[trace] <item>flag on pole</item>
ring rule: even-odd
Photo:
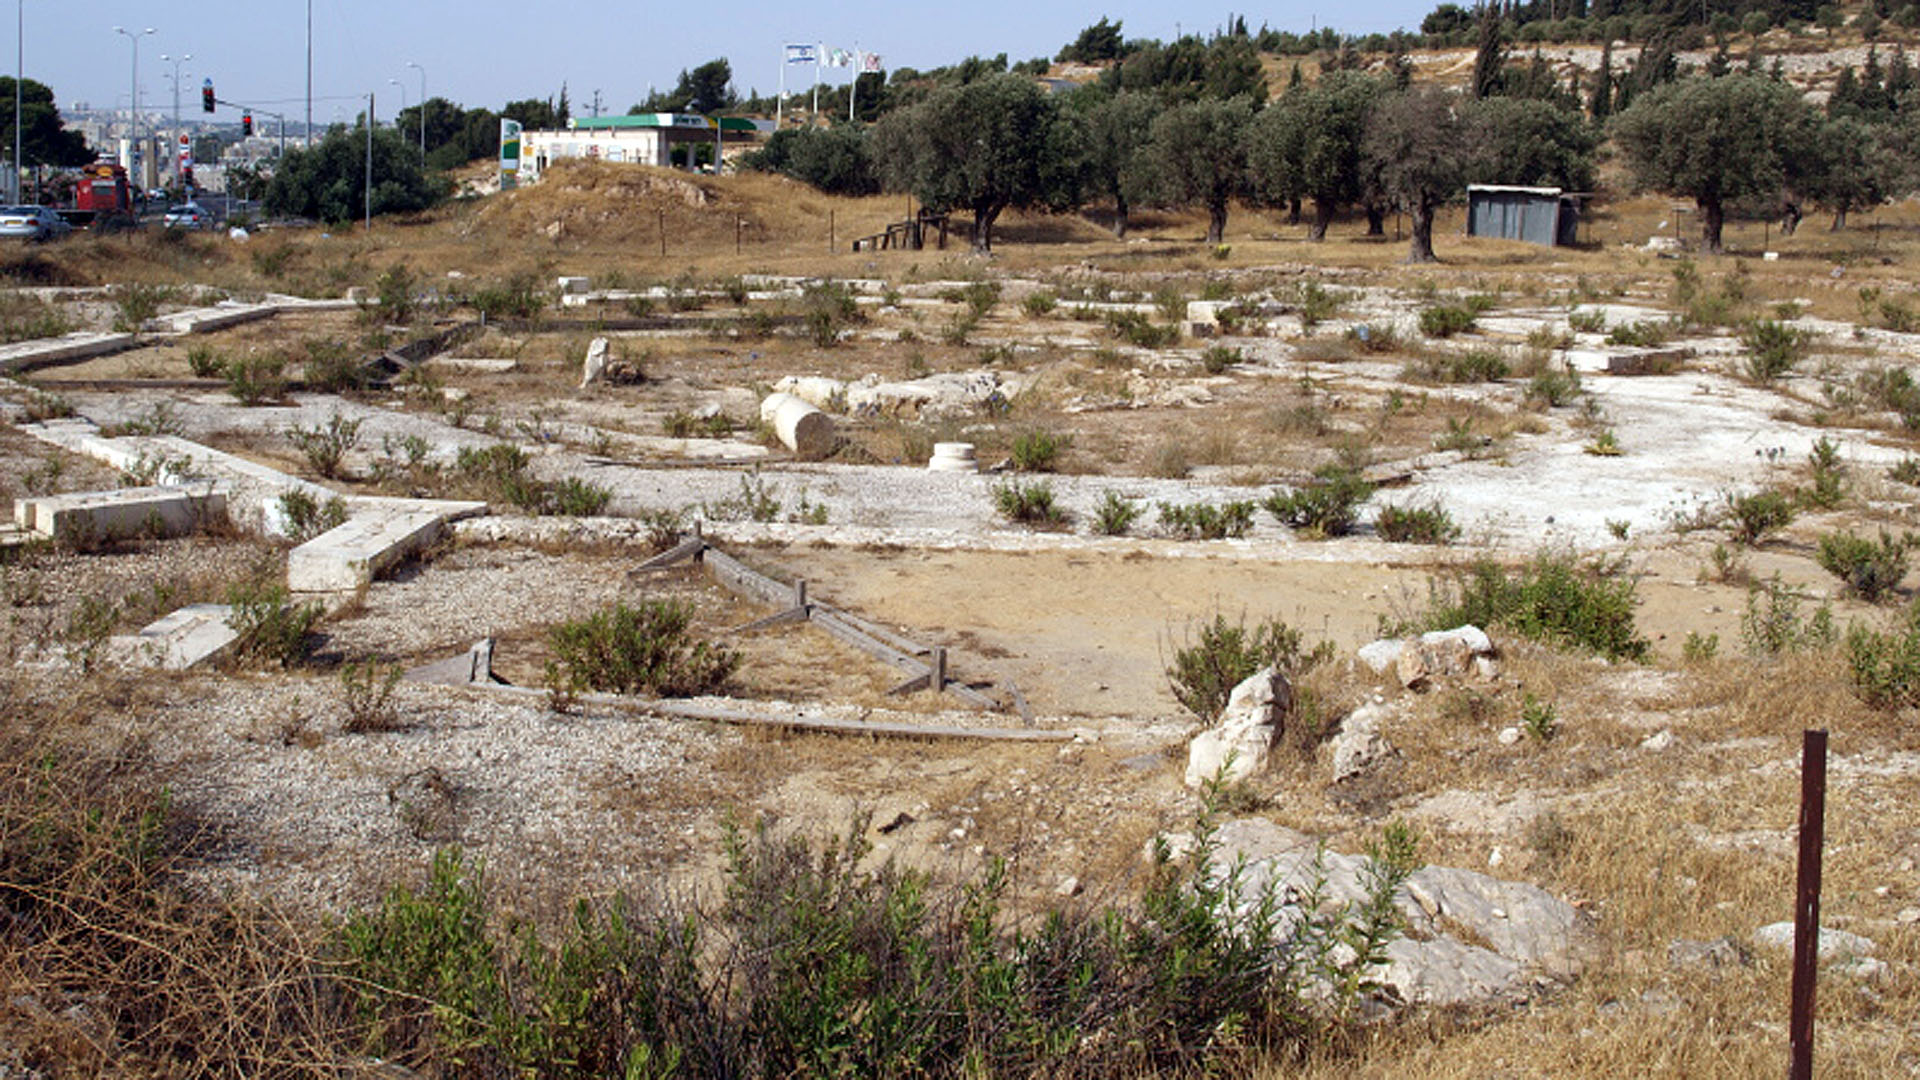
[[[791,64],[809,64],[818,62],[818,46],[811,44],[786,44],[785,49],[785,62]]]
[[[884,70],[883,59],[880,55],[872,53],[860,53],[860,59],[859,70],[863,73],[878,73]]]
[[[839,49],[829,49],[826,57],[825,66],[836,67],[850,67],[853,63],[853,56],[845,50]]]

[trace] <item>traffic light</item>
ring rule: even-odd
[[[243,137],[250,137],[253,133],[253,120],[249,111],[242,115],[242,131]]]
[[[214,87],[210,79],[203,81],[202,91],[203,97],[203,111],[210,114],[215,112],[216,101]]]

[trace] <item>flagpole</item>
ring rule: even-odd
[[[824,46],[816,42],[815,55],[815,65],[816,73],[812,96],[812,103],[808,122],[810,127],[817,122],[818,108],[818,90],[821,78],[821,55],[824,51]]]
[[[857,97],[857,83],[862,65],[862,54],[856,39],[855,48],[853,52],[852,74],[849,91],[849,123],[853,123],[855,119],[855,104]]]
[[[784,80],[785,70],[788,65],[787,46],[783,43],[781,47],[781,58],[779,64],[778,94],[776,100],[776,133],[780,130],[784,98]]]

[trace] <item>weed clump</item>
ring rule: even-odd
[[[1651,643],[1636,632],[1634,614],[1637,598],[1634,580],[1620,575],[1617,567],[1581,563],[1569,554],[1543,551],[1523,566],[1512,570],[1490,559],[1478,560],[1448,582],[1433,584],[1429,609],[1404,629],[1419,630],[1445,629],[1467,624],[1485,627],[1498,626],[1551,645],[1588,651],[1613,660],[1645,660],[1650,653]]]
[[[1436,503],[1427,505],[1383,505],[1375,517],[1375,528],[1381,538],[1390,542],[1441,545],[1449,544],[1459,537],[1461,530],[1444,507]]]
[[[1849,532],[1828,533],[1820,536],[1816,558],[1820,566],[1841,581],[1851,593],[1871,603],[1878,601],[1896,589],[1907,572],[1909,553],[1920,541],[1911,531],[1898,539],[1882,528],[1877,543]]]
[[[1422,333],[1429,337],[1445,338],[1470,331],[1475,327],[1477,314],[1471,307],[1462,305],[1435,305],[1423,309],[1419,316],[1419,325]]]
[[[725,645],[696,639],[690,631],[692,608],[687,604],[664,600],[648,600],[633,608],[622,602],[585,618],[559,624],[550,630],[550,644],[571,683],[594,690],[675,697],[717,692],[736,671],[742,658]]]
[[[291,603],[285,586],[270,584],[239,584],[230,589],[225,601],[232,608],[227,623],[237,634],[232,654],[239,663],[287,668],[304,660],[311,645],[311,633],[324,613],[318,602]]]
[[[1069,518],[1064,508],[1057,506],[1052,485],[1042,480],[1029,483],[1009,482],[993,486],[992,492],[996,508],[1002,516],[1015,523],[1041,527],[1057,527],[1065,525]]]
[[[1808,616],[1800,612],[1800,597],[1780,581],[1776,574],[1764,587],[1750,588],[1741,621],[1742,638],[1748,652],[1754,656],[1771,658],[1790,653],[1816,650],[1832,645],[1837,635],[1830,607],[1823,603]]]
[[[1208,540],[1244,537],[1252,527],[1255,504],[1250,501],[1229,501],[1221,506],[1205,503],[1179,504],[1163,502],[1158,505],[1160,526],[1178,539],[1189,540],[1197,539]]]
[[[1329,537],[1344,535],[1352,531],[1358,519],[1358,508],[1373,494],[1374,486],[1362,479],[1358,471],[1344,466],[1327,466],[1317,471],[1313,482],[1288,492],[1273,492],[1261,504],[1280,524],[1302,531],[1310,536]]]
[[[1741,335],[1741,342],[1748,352],[1745,362],[1745,371],[1751,380],[1760,384],[1768,384],[1789,373],[1805,355],[1809,342],[1807,333],[1778,320],[1760,319],[1747,324]]]
[[[1099,535],[1114,536],[1126,534],[1142,512],[1139,504],[1112,491],[1107,491],[1095,512],[1093,527]]]
[[[1877,631],[1857,623],[1850,627],[1845,638],[1845,649],[1850,677],[1856,695],[1869,706],[1886,709],[1920,705],[1920,618],[1910,611],[1896,626],[1887,631]]]
[[[1293,679],[1334,658],[1334,644],[1324,641],[1307,649],[1303,633],[1277,618],[1266,619],[1249,628],[1243,618],[1230,623],[1224,615],[1216,613],[1211,620],[1189,628],[1189,642],[1175,651],[1166,673],[1173,695],[1180,704],[1202,720],[1211,723],[1224,710],[1234,687],[1265,667],[1272,666]]]
[[[1015,438],[1010,450],[1013,467],[1021,472],[1049,472],[1054,470],[1059,455],[1072,446],[1072,435],[1036,429],[1024,432]]]
[[[1756,492],[1741,494],[1727,493],[1725,499],[1731,539],[1744,546],[1756,546],[1770,534],[1784,528],[1794,520],[1796,513],[1793,498],[1785,492],[1769,488]]]

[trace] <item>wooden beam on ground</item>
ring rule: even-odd
[[[682,562],[698,558],[708,545],[700,536],[694,536],[644,561],[629,574],[635,574],[669,568]]]

